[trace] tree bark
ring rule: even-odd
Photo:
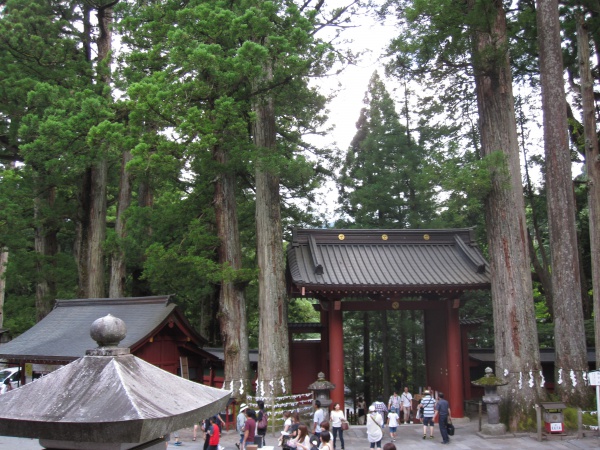
[[[489,29],[475,30],[473,60],[483,156],[488,156],[495,152],[502,152],[506,164],[491,171],[491,188],[485,205],[486,223],[490,255],[491,275],[491,290],[493,302],[495,345],[496,373],[506,378],[509,384],[500,391],[503,403],[509,412],[509,428],[514,431],[523,418],[530,415],[531,408],[544,396],[535,317],[527,242],[527,232],[523,199],[511,71],[507,52],[506,17],[501,0],[492,0],[489,4]]]
[[[388,320],[387,311],[381,311],[381,320],[382,342],[382,378],[384,402],[386,402],[391,394],[391,388],[390,377],[391,379],[389,359],[391,354],[390,349],[388,329]]]
[[[369,313],[365,311],[363,314],[363,349],[364,353],[363,357],[364,377],[364,395],[365,401],[368,407],[372,403],[371,386],[372,377],[371,362],[370,333],[370,322]]]
[[[577,28],[582,101],[585,142],[585,153],[588,190],[589,223],[590,243],[590,252],[592,260],[592,276],[596,354],[596,370],[600,369],[600,160],[598,138],[596,131],[595,105],[594,98],[594,81],[591,73],[589,39],[583,18],[580,14],[577,21]]]
[[[77,240],[79,245],[78,257],[78,264],[85,266],[80,268],[80,296],[84,298],[100,298],[105,296],[105,253],[103,248],[106,237],[106,226],[108,166],[107,155],[101,155],[91,165],[87,172],[87,183],[83,183],[82,202],[84,219],[80,225],[79,235]],[[100,7],[97,11],[99,34],[97,41],[98,57],[96,68],[97,79],[96,88],[102,90],[110,82],[111,40],[112,7],[116,2],[108,6]],[[86,39],[91,41],[91,30],[87,18],[85,21]],[[90,15],[86,13],[86,18]],[[92,55],[88,55],[89,60]]]
[[[4,306],[6,287],[6,270],[8,262],[9,253],[7,248],[0,248],[0,329],[3,328],[4,312]]]
[[[564,87],[560,26],[557,0],[536,1],[540,65],[546,170],[547,202],[552,270],[551,270],[555,328],[554,332],[556,355],[555,369],[557,373],[556,390],[566,404],[582,404],[588,388],[583,377],[587,370],[587,358],[581,297],[581,286],[575,218],[575,207],[572,187],[570,154],[568,143],[568,133],[566,101]]]
[[[131,204],[132,196],[131,176],[126,167],[127,163],[132,159],[131,151],[123,151],[122,158],[116,220],[115,224],[116,242],[116,246],[111,255],[111,270],[109,286],[109,298],[120,298],[125,296],[126,266],[126,262],[125,253],[122,247],[122,243],[127,235],[125,213]]]
[[[264,394],[269,397],[289,394],[291,387],[287,317],[287,297],[284,270],[285,264],[280,206],[279,177],[268,165],[269,158],[277,152],[276,144],[275,111],[273,97],[268,93],[255,98],[252,106],[256,117],[253,126],[253,138],[258,154],[255,171],[256,193],[256,227],[259,295],[258,293],[259,313],[259,352],[258,371],[259,395]],[[262,81],[267,83],[273,80],[273,69],[270,62],[264,65]]]
[[[249,370],[249,348],[247,328],[246,302],[243,282],[235,280],[235,272],[242,269],[242,256],[238,223],[236,199],[236,185],[235,174],[227,168],[227,151],[220,145],[214,151],[214,158],[221,168],[221,172],[217,177],[214,196],[217,232],[220,242],[218,252],[219,262],[226,272],[231,269],[234,273],[227,274],[227,278],[221,280],[219,304],[219,318],[224,350],[225,364],[225,387],[232,390],[232,396],[239,399],[245,398],[250,387]]]
[[[56,192],[56,188],[38,186],[38,192],[34,200],[34,217],[36,225],[34,231],[34,245],[36,256],[36,320],[39,322],[52,310],[56,293],[56,284],[53,280],[53,276],[47,268],[55,265],[54,258],[58,252],[57,234],[56,227],[50,226],[47,211],[51,211],[54,206]]]

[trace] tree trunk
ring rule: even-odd
[[[592,276],[596,354],[596,370],[600,369],[600,161],[598,139],[596,131],[596,125],[593,80],[590,68],[590,57],[589,40],[583,17],[579,16],[577,29],[582,98],[583,118],[585,141],[586,170],[588,179],[588,199],[589,217],[590,251],[592,262]]]
[[[120,298],[125,296],[126,264],[125,252],[122,247],[122,243],[127,235],[125,217],[125,213],[131,204],[132,196],[131,176],[125,167],[132,158],[130,151],[124,151],[122,157],[122,161],[120,175],[120,180],[115,228],[116,238],[116,247],[113,251],[111,257],[111,270],[109,286],[109,298]]]
[[[253,138],[258,154],[255,171],[256,193],[256,214],[257,259],[259,270],[258,282],[259,286],[258,300],[259,306],[259,350],[258,371],[259,395],[270,397],[291,392],[291,384],[287,316],[287,297],[284,270],[285,266],[282,226],[280,208],[279,177],[268,165],[269,158],[277,152],[276,145],[275,112],[273,98],[268,94],[259,96],[253,100],[253,111],[256,116],[253,128]],[[270,82],[273,78],[273,67],[268,63],[264,65],[263,81]]]
[[[587,359],[581,298],[581,288],[575,218],[575,207],[572,186],[570,153],[568,144],[566,99],[564,90],[563,67],[558,6],[557,0],[536,1],[541,84],[546,168],[547,204],[552,268],[551,272],[554,307],[555,338],[557,382],[556,389],[564,402],[570,404],[582,404],[588,390],[583,376],[587,371]]]
[[[34,218],[36,223],[34,233],[34,245],[36,256],[36,320],[40,321],[52,310],[56,294],[56,284],[53,280],[54,274],[48,269],[55,264],[54,258],[58,250],[57,235],[56,229],[48,224],[48,212],[54,208],[56,188],[38,187],[38,193],[34,200]]]
[[[363,316],[363,347],[364,355],[363,353],[364,381],[364,395],[365,401],[368,407],[372,403],[371,386],[372,377],[371,362],[370,335],[370,330],[369,313],[364,311]]]
[[[390,387],[390,378],[391,378],[389,361],[392,356],[391,354],[389,341],[388,328],[388,320],[387,311],[381,311],[381,320],[382,342],[382,378],[384,402],[388,399],[391,394]]]
[[[100,298],[105,296],[105,278],[104,245],[106,237],[106,225],[108,164],[106,155],[101,155],[91,165],[86,174],[82,195],[82,212],[84,219],[80,224],[77,241],[79,248],[76,254],[80,256],[77,263],[84,266],[80,268],[80,296],[84,298]],[[97,12],[97,18],[99,33],[97,41],[98,57],[96,68],[97,78],[95,86],[102,91],[110,82],[111,40],[112,7],[116,2],[108,6],[99,8]],[[89,10],[86,10],[85,31],[85,38],[91,42],[91,28],[89,24]],[[92,58],[90,53],[88,59]]]
[[[494,319],[496,373],[506,378],[509,384],[501,391],[502,401],[509,413],[509,428],[514,431],[523,418],[530,415],[531,408],[544,396],[535,317],[527,242],[527,232],[522,188],[511,72],[507,53],[506,26],[506,17],[501,0],[492,0],[489,5],[491,13],[489,20],[490,30],[475,30],[475,52],[473,60],[483,156],[488,156],[495,152],[502,152],[506,165],[491,171],[491,189],[485,204],[486,221],[492,278],[491,283]]]
[[[6,270],[8,262],[9,253],[7,248],[0,248],[0,329],[4,328],[3,327],[4,313],[3,313],[5,297],[6,287]]]
[[[224,351],[225,367],[224,379],[226,388],[233,391],[232,396],[239,399],[244,399],[250,387],[249,372],[249,349],[247,327],[246,302],[243,283],[235,279],[235,273],[231,274],[226,271],[228,277],[221,280],[219,306],[219,318]],[[236,199],[236,187],[235,174],[227,166],[227,154],[225,148],[218,146],[214,152],[214,158],[222,169],[216,181],[215,192],[214,196],[217,232],[220,242],[218,252],[220,265],[224,268],[238,271],[242,269],[242,256],[239,232]]]

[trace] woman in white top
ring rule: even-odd
[[[383,417],[379,413],[375,411],[374,405],[369,406],[369,413],[366,420],[367,430],[367,434],[368,440],[370,444],[370,448],[376,448],[379,450],[381,450],[381,443],[383,436],[382,425],[383,427]]]
[[[291,430],[290,430],[293,423],[293,421],[291,417],[291,412],[289,411],[284,411],[283,415],[284,421],[284,426],[283,433],[281,434],[288,435],[289,435]]]
[[[333,436],[333,449],[336,450],[336,440],[339,433],[339,437],[341,445],[341,450],[344,450],[345,445],[343,435],[342,422],[345,422],[346,420],[344,412],[341,408],[339,403],[335,403],[332,410],[330,414],[330,418]]]
[[[311,446],[310,441],[308,434],[308,429],[306,425],[301,424],[298,428],[298,436],[294,439],[288,442],[288,446],[293,448],[297,448],[299,450],[310,450]]]

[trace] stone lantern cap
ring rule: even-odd
[[[119,341],[125,337],[125,324],[120,320],[109,315],[93,322],[91,335],[100,345],[97,349],[91,350],[83,357],[37,380],[0,396],[0,435],[63,441],[118,443],[148,442],[172,431],[190,426],[202,419],[224,410],[230,396],[230,391],[210,387],[187,380],[167,372],[130,354],[129,349],[117,347]]]
[[[309,391],[310,390],[316,391],[327,390],[331,390],[335,389],[335,384],[332,383],[324,378],[325,376],[323,372],[319,372],[317,376],[318,377],[317,381],[314,382],[308,386]]]
[[[493,370],[488,366],[485,370],[485,375],[481,378],[472,382],[473,385],[486,388],[487,387],[495,387],[507,385],[509,382],[501,378],[497,377],[493,374]]]

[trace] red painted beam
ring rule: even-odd
[[[369,311],[392,310],[419,310],[442,309],[446,308],[446,302],[437,300],[423,301],[379,300],[377,301],[340,301],[340,307],[341,311]],[[317,312],[323,309],[320,304],[314,304],[313,306]]]

